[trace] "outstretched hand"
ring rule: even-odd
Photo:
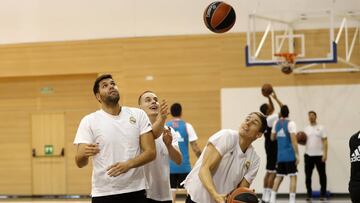
[[[164,128],[163,135],[163,141],[166,146],[168,146],[172,144],[173,137],[172,136],[170,128],[168,127],[169,128]]]
[[[167,102],[166,100],[162,100],[162,102],[160,104],[160,110],[159,115],[162,117],[160,118],[166,119],[169,114],[169,112]]]

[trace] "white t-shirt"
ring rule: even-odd
[[[209,142],[213,144],[222,157],[221,161],[216,171],[212,176],[216,189],[219,194],[227,194],[237,187],[237,186],[244,177],[250,184],[252,182],[256,175],[260,165],[260,158],[251,145],[248,148],[244,154],[239,145],[239,132],[231,129],[225,129],[219,131],[209,138]],[[215,203],[215,202],[200,180],[199,175],[200,168],[202,164],[204,152],[197,161],[193,169],[184,181],[184,185],[188,193],[193,201],[201,203]]]
[[[279,117],[277,113],[274,113],[274,114],[267,116],[266,120],[267,118],[267,126],[271,128],[274,126],[275,120],[276,122],[279,118]]]
[[[305,127],[304,131],[307,135],[307,137],[305,153],[310,156],[322,156],[323,154],[323,144],[322,139],[327,137],[326,136],[326,135],[324,127],[321,125],[318,124],[313,126],[311,125],[309,125]]]
[[[99,145],[100,151],[97,155],[93,156],[92,190],[92,197],[105,196],[125,193],[142,190],[147,188],[145,176],[143,167],[140,167],[131,169],[127,172],[116,177],[110,177],[107,173],[107,168],[117,162],[124,162],[134,158],[141,153],[140,142],[140,136],[152,130],[152,127],[148,117],[144,111],[140,109],[127,107],[123,106],[119,115],[115,116],[107,113],[103,110],[99,110],[84,117],[81,121],[75,137],[74,144],[87,143],[85,144],[98,143]]]
[[[149,163],[144,166],[145,170],[146,178],[150,188],[146,190],[147,194],[147,198],[158,201],[171,201],[172,199],[170,183],[170,172],[169,163],[170,159],[168,151],[166,146],[163,140],[163,134],[155,140],[157,154],[155,160]],[[179,149],[177,137],[174,129],[170,128],[173,139],[171,144],[177,149]],[[167,126],[164,127],[167,128]]]
[[[292,133],[296,133],[297,131],[296,125],[295,122],[290,120],[288,123],[288,130],[290,134]],[[275,127],[277,123],[279,120],[276,120],[273,125],[272,132],[272,133],[276,133],[276,131]]]
[[[192,125],[191,124],[186,122],[186,126],[188,134],[189,142],[192,142],[197,140],[198,138],[196,133]]]
[[[190,123],[185,122],[186,126],[186,128],[188,135],[189,142],[192,142],[197,140],[198,138],[196,133],[193,127]],[[178,131],[176,131],[177,135],[178,141],[183,142],[183,139]],[[179,118],[178,118],[174,118],[174,120],[183,120]]]

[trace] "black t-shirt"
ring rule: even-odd
[[[351,171],[350,182],[360,182],[360,131],[358,131],[358,132],[351,136],[350,140],[349,141],[350,153]]]

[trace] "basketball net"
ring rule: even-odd
[[[295,61],[297,54],[295,53],[291,53],[285,52],[283,53],[277,53],[273,54],[277,57],[277,63],[282,71],[283,69],[284,68],[289,67],[291,68],[291,72],[295,67],[296,61]]]

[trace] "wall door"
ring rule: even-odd
[[[32,191],[33,195],[55,195],[66,194],[66,173],[64,145],[65,141],[64,136],[65,136],[64,113],[39,113],[31,115],[32,135]]]

